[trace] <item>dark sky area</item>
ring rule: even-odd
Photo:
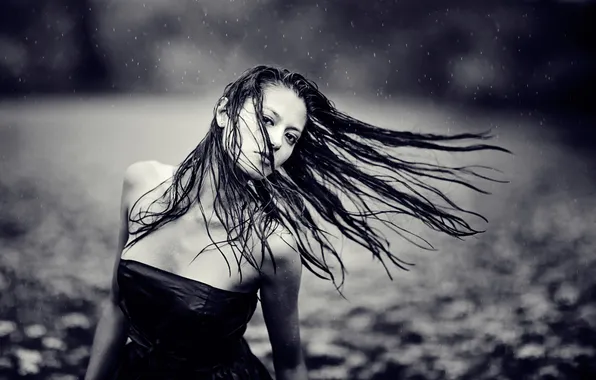
[[[133,0],[122,2],[99,0],[68,0],[45,2],[12,0],[0,3],[0,48],[4,56],[0,63],[1,92],[5,97],[36,93],[73,93],[86,91],[153,92],[198,92],[207,87],[222,87],[249,66],[258,63],[274,63],[304,72],[323,87],[385,97],[418,96],[460,103],[497,106],[588,111],[592,109],[589,94],[594,82],[594,56],[589,50],[595,34],[590,24],[595,12],[594,1],[477,1],[357,0],[299,1],[271,0],[249,1]]]

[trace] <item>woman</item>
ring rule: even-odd
[[[452,141],[489,138],[486,134],[432,135],[386,130],[361,122],[338,111],[313,83],[299,74],[277,67],[257,66],[245,72],[239,79],[227,86],[216,106],[210,130],[192,153],[177,167],[154,162],[137,162],[126,169],[122,194],[120,240],[111,293],[98,326],[86,376],[87,380],[108,378],[217,379],[270,379],[268,372],[250,350],[243,336],[259,297],[272,348],[275,373],[277,380],[308,378],[301,347],[297,304],[302,267],[337,284],[328,260],[331,255],[339,264],[343,281],[344,269],[340,258],[321,223],[337,228],[344,236],[364,246],[383,263],[385,258],[402,268],[403,263],[391,252],[388,243],[372,224],[378,220],[398,233],[405,232],[389,218],[394,213],[417,217],[429,227],[457,237],[479,233],[454,213],[464,211],[437,189],[427,184],[428,179],[455,182],[478,190],[460,177],[465,174],[480,176],[467,167],[453,168],[406,161],[390,150],[405,147],[447,151],[507,150],[488,145],[449,146]],[[443,206],[430,202],[420,190],[433,194],[447,203]]]

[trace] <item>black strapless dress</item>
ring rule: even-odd
[[[179,380],[192,379],[231,379],[235,380],[254,379],[273,379],[262,363],[251,351],[243,335],[256,307],[258,300],[256,293],[245,293],[223,290],[204,283],[183,277],[137,261],[122,259],[118,271],[118,280],[120,291],[120,307],[130,323],[129,337],[131,341],[127,344],[116,379],[175,379]]]

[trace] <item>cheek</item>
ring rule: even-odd
[[[258,131],[254,131],[249,127],[245,121],[239,120],[238,124],[237,129],[234,133],[226,128],[223,138],[225,148],[236,152],[239,150],[243,151],[254,150],[257,148]]]
[[[275,165],[278,168],[282,166],[291,156],[293,153],[294,149],[292,148],[288,148],[287,150],[282,153],[284,154],[280,154],[277,159]]]
[[[244,122],[240,121],[239,135],[241,136],[243,145],[247,144],[248,145],[253,146],[262,141],[264,141],[264,137],[262,136],[262,132],[259,127],[257,122],[252,123],[248,121]]]

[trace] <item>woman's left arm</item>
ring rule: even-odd
[[[302,270],[302,265],[299,254],[280,236],[274,236],[269,243],[275,257],[276,272],[268,258],[263,268],[264,274],[260,292],[263,314],[272,348],[274,366],[277,380],[304,380],[308,379],[301,342],[299,321],[298,300]]]

